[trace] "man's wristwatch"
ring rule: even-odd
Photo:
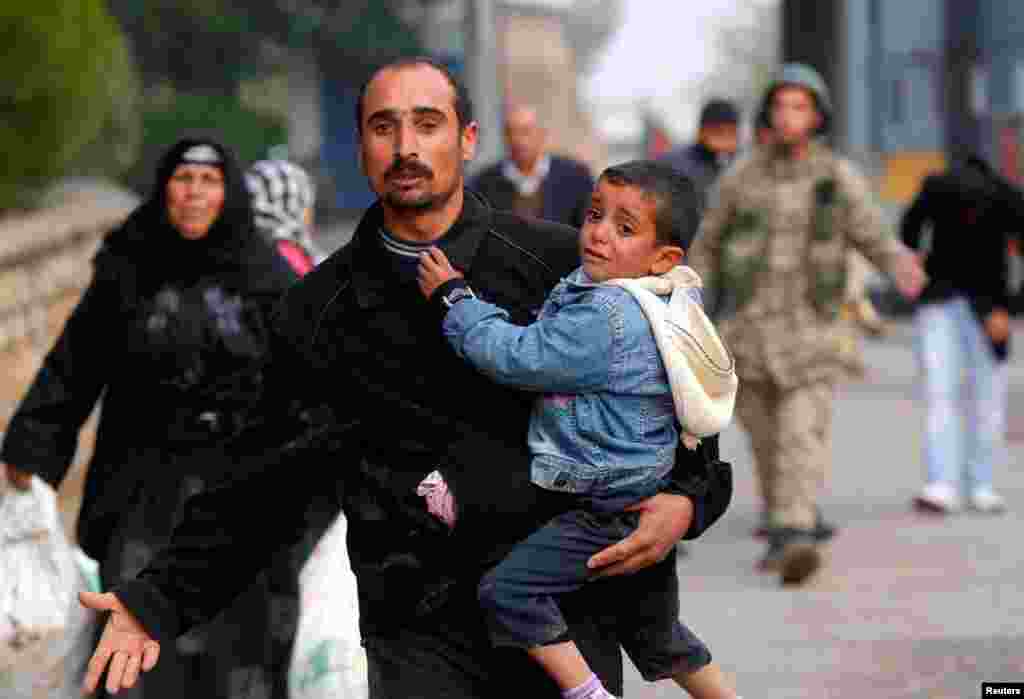
[[[434,308],[442,319],[452,307],[459,302],[468,299],[476,299],[477,297],[464,278],[459,277],[447,281],[439,286],[431,295],[430,304]]]
[[[477,298],[472,289],[463,281],[463,285],[455,285],[446,293],[442,293],[439,298],[446,307],[450,308],[460,301],[470,298]]]

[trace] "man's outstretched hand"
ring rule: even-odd
[[[436,289],[446,282],[456,278],[463,277],[462,273],[455,269],[441,250],[433,246],[429,251],[420,254],[420,261],[418,271],[418,282],[423,295],[429,300]]]
[[[141,671],[150,671],[157,663],[160,651],[160,644],[148,634],[140,623],[113,593],[101,594],[81,591],[79,598],[84,607],[100,612],[111,612],[100,641],[89,663],[83,686],[83,693],[90,694],[96,690],[104,670],[108,670],[106,688],[109,693],[115,694],[122,688],[127,689],[134,686]]]
[[[661,493],[631,506],[627,510],[641,512],[637,530],[618,543],[604,549],[588,559],[588,567],[599,577],[633,573],[663,560],[689,529],[694,513],[693,504],[688,496]]]

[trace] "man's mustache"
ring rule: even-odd
[[[390,178],[397,175],[420,176],[427,178],[432,178],[433,174],[430,168],[415,160],[402,160],[396,159],[386,172],[385,177]]]

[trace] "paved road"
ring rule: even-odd
[[[900,327],[893,338],[865,345],[871,376],[862,383],[845,387],[836,406],[834,468],[830,493],[823,503],[827,515],[843,527],[828,550],[829,566],[802,590],[780,589],[772,577],[755,573],[752,567],[764,544],[749,536],[757,512],[752,467],[745,436],[735,427],[724,436],[723,451],[734,462],[737,485],[736,501],[723,522],[690,547],[691,555],[680,562],[683,619],[706,640],[722,666],[734,676],[744,699],[880,698],[889,699],[972,699],[980,696],[981,681],[1024,681],[1024,430],[1024,353],[1018,352],[1011,367],[1010,448],[1007,463],[996,471],[996,485],[1008,499],[1012,512],[997,518],[967,515],[944,519],[912,514],[907,505],[921,483],[921,410],[914,398],[915,371],[909,327]],[[627,663],[626,697],[637,699],[683,696],[672,683],[645,684]],[[1024,332],[1017,328],[1017,348],[1022,347]]]

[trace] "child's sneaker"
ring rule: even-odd
[[[969,505],[972,510],[976,512],[988,514],[998,514],[1004,512],[1006,508],[1005,500],[990,487],[985,487],[974,490],[969,497]]]
[[[949,514],[957,512],[961,509],[960,497],[955,487],[951,484],[940,481],[926,485],[922,491],[914,500],[914,508],[920,511],[938,514]]]

